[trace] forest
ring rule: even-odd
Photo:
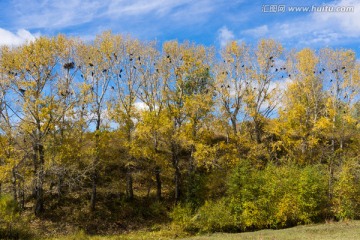
[[[233,41],[221,49],[189,42],[168,41],[160,44],[106,31],[98,35],[92,42],[60,35],[53,37],[39,37],[35,40],[19,46],[2,46],[0,50],[0,237],[25,239],[35,232],[45,235],[69,233],[80,230],[90,234],[115,234],[143,228],[157,229],[163,224],[170,224],[190,234],[208,232],[238,232],[269,228],[274,229],[329,220],[360,219],[360,97],[360,64],[353,49],[285,49],[281,43],[271,39],[264,39],[255,44]]]

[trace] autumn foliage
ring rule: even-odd
[[[214,48],[187,42],[168,41],[162,44],[141,41],[130,37],[103,32],[90,43],[60,35],[56,37],[42,37],[18,47],[2,46],[0,54],[0,197],[12,196],[11,209],[16,206],[17,211],[9,215],[6,205],[0,208],[0,216],[6,216],[0,223],[0,230],[10,225],[14,218],[32,211],[35,216],[54,221],[65,221],[91,232],[108,231],[121,231],[131,227],[131,219],[138,219],[140,224],[171,221],[188,231],[241,231],[265,228],[278,228],[332,219],[360,219],[360,201],[359,116],[360,66],[352,50],[314,49],[290,50],[273,40],[261,40],[256,46],[232,41],[218,53]]]

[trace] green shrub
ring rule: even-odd
[[[337,218],[342,219],[360,219],[360,164],[359,160],[355,159],[349,159],[343,163],[342,167],[338,175],[337,181],[335,182],[334,191],[334,197],[333,201],[334,213]]]
[[[239,230],[239,224],[236,219],[236,216],[232,213],[227,201],[224,198],[217,201],[211,202],[207,202],[199,209],[195,215],[191,220],[194,226],[196,226],[202,232],[233,232]]]
[[[186,179],[186,184],[185,199],[187,203],[191,204],[192,208],[195,209],[199,207],[204,204],[206,195],[205,188],[205,175],[200,172],[194,172],[189,174]]]
[[[31,236],[29,230],[27,229],[26,222],[21,219],[18,203],[14,201],[12,197],[5,195],[0,196],[0,239],[29,239]]]
[[[322,219],[326,210],[328,205],[327,190],[327,183],[328,177],[323,166],[313,166],[301,167],[291,164],[279,166],[270,163],[263,169],[255,169],[249,161],[241,161],[228,180],[228,187],[227,196],[218,200],[208,201],[202,206],[195,211],[191,204],[187,204],[175,207],[171,215],[173,221],[186,231],[214,232],[221,231],[228,231],[251,230],[267,228],[281,228],[306,223],[316,222]]]
[[[165,216],[167,210],[165,205],[160,201],[154,201],[156,202],[152,202],[149,206],[149,210],[148,210],[151,214],[152,217],[157,217]]]
[[[298,195],[300,207],[300,212],[298,218],[301,223],[308,223],[320,221],[324,216],[329,204],[328,201],[327,190],[328,192],[328,173],[324,166],[307,166],[301,170],[301,172],[298,183]]]
[[[192,207],[191,204],[180,204],[175,206],[173,210],[169,215],[170,217],[173,221],[173,223],[177,225],[185,231],[191,232],[195,232],[199,230],[193,223],[192,220],[194,212]]]
[[[240,223],[242,230],[252,229],[273,228],[293,226],[302,223],[309,223],[318,220],[323,212],[327,205],[326,199],[327,180],[326,176],[319,166],[310,166],[303,168],[293,165],[276,166],[270,163],[265,169],[261,170],[251,168],[249,164],[244,161],[235,171],[229,182],[229,196],[231,200],[231,210]]]

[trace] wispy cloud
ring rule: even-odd
[[[263,26],[255,27],[256,28],[246,30],[242,32],[243,34],[252,36],[257,38],[258,37],[262,37],[266,35],[269,31],[268,26],[266,25],[261,25]]]
[[[213,0],[131,0],[75,0],[69,1],[59,0],[55,1],[43,0],[2,0],[0,4],[0,24],[3,29],[7,29],[13,32],[17,29],[26,29],[31,32],[38,31],[47,35],[54,35],[59,32],[71,35],[83,36],[91,39],[95,35],[105,30],[111,29],[115,32],[130,34],[141,39],[157,39],[161,41],[169,39],[187,39],[204,44],[219,43],[222,47],[231,40],[243,39],[249,42],[255,41],[259,38],[272,38],[277,39],[289,46],[319,45],[340,45],[352,44],[360,42],[360,2],[356,0],[339,0],[327,1],[326,6],[353,6],[356,11],[345,13],[318,12],[278,13],[262,14],[260,1],[253,1],[235,0],[231,1]],[[295,3],[286,2],[286,6],[294,5],[321,6],[323,0],[312,0],[311,2]],[[273,0],[274,4],[284,3],[280,0]]]
[[[76,0],[72,0],[71,2],[65,1],[58,1],[36,0],[29,1],[25,0],[18,0],[14,6],[14,11],[13,15],[17,18],[14,20],[14,24],[27,28],[45,28],[49,29],[64,28],[89,22],[97,18],[99,10],[100,10],[106,6],[106,1]]]
[[[30,32],[24,29],[21,29],[19,30],[15,33],[13,33],[7,30],[0,28],[0,47],[1,45],[16,46],[22,44],[25,42],[30,41],[34,41],[36,37],[37,36],[30,33]]]
[[[96,26],[96,21],[106,21],[107,18],[113,20],[120,19],[135,20],[133,18],[139,18],[151,16],[153,21],[156,18],[166,17],[172,20],[180,20],[178,23],[182,21],[196,21],[203,16],[215,9],[218,5],[223,3],[218,0],[200,0],[196,1],[188,0],[135,0],[131,1],[119,0],[72,0],[70,5],[68,1],[26,0],[18,0],[14,6],[14,15],[16,18],[15,23],[27,28],[65,28],[91,22]],[[191,19],[192,15],[197,17]]]
[[[139,38],[153,39],[158,38],[164,39],[169,38],[189,39],[185,36],[194,35],[199,36],[204,26],[208,27],[207,32],[211,28],[213,16],[232,5],[240,2],[230,3],[219,0],[199,0],[195,1],[189,0],[135,0],[131,1],[125,0],[72,0],[71,2],[60,0],[56,1],[40,0],[16,0],[7,5],[7,10],[0,10],[0,14],[6,14],[7,22],[7,29],[25,28],[33,31],[40,31],[51,36],[59,32],[64,32],[70,35],[85,36],[88,38],[97,34],[105,30],[111,29],[115,32],[119,32],[133,35]],[[211,37],[215,37],[217,28],[216,26]]]
[[[321,12],[303,13],[298,17],[286,20],[276,21],[271,24],[258,26],[241,32],[251,38],[268,37],[278,39],[284,42],[291,43],[297,45],[335,45],[345,43],[349,41],[354,42],[359,42],[360,32],[360,2],[356,0],[339,0],[325,5],[328,6],[339,7],[350,6],[354,7],[354,12]]]
[[[229,30],[229,29],[225,26],[220,29],[219,28],[218,34],[218,38],[221,47],[225,47],[227,43],[235,39],[235,36],[233,32]]]
[[[315,3],[286,3],[287,13],[269,13],[258,18],[260,19],[255,18],[249,29],[249,21],[244,30],[238,31],[247,41],[253,41],[259,38],[273,38],[292,46],[328,46],[345,45],[349,43],[359,43],[360,33],[360,2],[357,0],[338,0],[316,5]],[[309,7],[316,6],[319,10],[321,6],[332,7],[353,7],[354,12],[323,12],[319,11],[307,12],[289,12],[288,7],[295,5]],[[254,22],[258,23],[254,26]]]
[[[151,13],[158,16],[162,16],[168,14],[172,9],[188,5],[192,1],[188,0],[182,0],[178,1],[170,0],[155,0],[151,1],[143,0],[137,0],[133,1],[110,1],[107,10],[104,14],[110,17],[117,18],[123,17],[125,15],[132,16],[136,16]]]

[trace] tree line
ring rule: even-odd
[[[61,199],[68,195],[82,193],[90,211],[97,211],[99,195],[124,197],[128,201],[152,195],[159,201],[170,201],[180,206],[184,203],[191,203],[191,217],[202,206],[209,207],[209,201],[216,201],[230,195],[234,206],[240,206],[241,218],[256,219],[254,206],[236,202],[247,198],[247,204],[257,201],[248,195],[250,190],[256,196],[262,191],[256,186],[273,183],[289,198],[304,190],[304,196],[316,186],[321,196],[314,209],[303,206],[303,219],[312,220],[305,213],[317,211],[328,216],[359,217],[360,198],[359,181],[359,109],[360,66],[353,50],[324,48],[319,50],[307,48],[299,50],[287,50],[277,41],[265,38],[254,45],[233,41],[221,50],[188,42],[169,41],[161,44],[143,41],[105,31],[90,42],[64,36],[42,37],[17,47],[1,46],[0,59],[0,194],[9,194],[22,208],[33,207],[35,216],[40,216],[48,206],[46,200],[54,196]],[[279,204],[289,211],[294,202],[282,199]],[[281,179],[273,180],[278,175],[291,180],[293,184],[284,183]],[[300,180],[309,175],[318,176],[312,181]],[[287,223],[290,212],[278,218]],[[324,174],[319,176],[314,168],[320,167]],[[243,226],[256,226],[255,222],[244,222]],[[306,201],[315,201],[316,196],[311,195]],[[266,191],[264,201],[271,198]],[[278,208],[271,216],[280,213]],[[294,190],[294,184],[302,185]],[[266,223],[256,227],[268,227]]]

